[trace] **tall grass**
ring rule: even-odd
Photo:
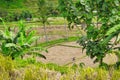
[[[120,70],[116,70],[112,69],[112,71],[103,69],[101,68],[93,68],[87,67],[89,68],[84,68],[76,67],[76,69],[71,68],[73,67],[68,67],[64,68],[64,66],[61,66],[61,67],[57,65],[53,64],[46,64],[48,65],[38,63],[30,64],[28,63],[26,66],[22,67],[18,66],[19,63],[17,63],[14,61],[9,57],[5,57],[0,54],[0,80],[119,80],[120,78]],[[67,73],[61,73],[62,69],[67,71],[65,72]]]

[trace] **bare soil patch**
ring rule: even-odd
[[[38,61],[41,61],[45,63],[54,63],[60,65],[67,65],[65,64],[70,65],[74,63],[78,64],[82,62],[84,63],[86,67],[94,67],[98,66],[98,63],[94,64],[93,61],[93,60],[86,56],[85,52],[82,53],[82,52],[81,48],[72,47],[64,46],[57,45],[57,46],[52,47],[48,49],[48,53],[44,52],[41,54],[44,54],[47,58],[46,60],[41,58],[37,58]],[[116,62],[117,61],[117,57],[114,55],[108,55],[104,58],[104,62],[109,63],[107,64],[112,64]],[[79,46],[76,42],[68,42],[66,43],[61,43],[64,45]]]

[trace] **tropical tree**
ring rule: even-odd
[[[103,63],[103,59],[106,55],[107,54],[111,53],[116,49],[118,53],[120,47],[116,47],[117,44],[119,44],[119,39],[118,37],[120,33],[120,27],[119,29],[120,19],[120,1],[118,0],[79,0],[73,4],[72,5],[72,0],[67,0],[70,2],[66,5],[66,12],[68,12],[67,16],[66,17],[69,22],[70,29],[76,25],[85,24],[85,27],[84,25],[83,29],[85,33],[85,34],[81,36],[80,41],[79,39],[78,43],[83,46],[83,49],[86,49],[86,54],[92,58],[92,59],[95,58],[94,62],[99,62],[101,66]]]
[[[70,9],[68,8],[72,5],[66,5],[68,4],[72,4],[72,1],[67,0],[67,1],[62,0],[58,0],[59,5],[58,6],[60,12],[62,16],[62,18],[63,16],[66,21],[66,19],[69,14],[67,11]],[[64,22],[65,26],[65,30],[67,38],[68,38],[68,33],[67,29],[66,22]]]
[[[51,9],[50,3],[49,3],[45,0],[38,0],[38,5],[37,3],[38,7],[38,12],[39,18],[43,25],[44,29],[44,30],[46,41],[47,43],[48,39],[46,29],[46,24],[49,22],[47,20],[50,15],[50,7]]]
[[[21,56],[22,57],[26,54],[32,54],[34,56],[39,56],[45,58],[47,58],[39,52],[43,51],[41,50],[45,50],[39,46],[34,46],[33,43],[40,37],[36,36],[35,35],[35,31],[30,29],[32,28],[31,27],[27,27],[22,23],[24,22],[20,22],[16,32],[12,31],[9,26],[8,28],[3,21],[5,29],[6,30],[1,30],[0,33],[0,42],[1,40],[0,45],[0,52],[5,56],[11,56],[13,60],[16,58]]]

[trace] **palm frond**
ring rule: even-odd
[[[32,38],[28,40],[28,38],[26,42],[29,44],[30,44],[34,42],[40,38],[39,36],[32,36],[34,37],[30,37]]]
[[[108,43],[112,38],[116,36],[117,37],[119,35],[120,31],[120,24],[117,25],[111,28],[107,31],[106,35],[107,37],[101,42],[104,44]],[[117,39],[117,38],[116,37],[116,39]]]
[[[33,43],[31,42],[35,39],[31,39],[34,37],[35,33],[35,31],[31,31],[31,33],[30,31],[26,38],[26,42],[31,43]]]
[[[22,46],[24,44],[25,40],[25,38],[22,32],[21,31],[20,36],[18,39],[18,43]]]
[[[5,44],[5,47],[10,47],[8,48],[13,47],[17,50],[21,50],[22,48],[16,44],[12,43],[9,43]]]
[[[7,47],[18,47],[13,43],[8,43],[4,46]]]
[[[103,40],[101,43],[102,44],[106,44],[110,42],[110,41],[114,36],[115,35],[110,35],[104,39]]]
[[[109,36],[110,35],[117,32],[118,30],[120,34],[120,24],[119,24],[115,26],[111,28],[110,28],[106,34],[107,35]]]

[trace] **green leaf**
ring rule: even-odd
[[[45,59],[47,58],[43,55],[39,53],[38,52],[37,56],[41,57]]]
[[[30,39],[35,35],[35,31],[32,31],[28,33],[26,41],[28,41],[28,43]]]
[[[47,58],[43,55],[39,53],[41,52],[35,51],[28,51],[27,54],[32,54],[32,55],[41,57],[45,59]]]
[[[26,42],[26,43],[30,44],[34,42],[40,38],[39,36],[32,36],[34,37],[30,37],[32,38],[27,41]]]
[[[120,24],[119,24],[117,25],[116,25],[108,30],[106,34],[107,35],[111,35],[111,34],[116,32],[119,31],[120,31]]]
[[[114,0],[115,5],[118,6],[120,5],[118,4],[120,4],[118,0]]]
[[[24,45],[25,39],[25,38],[22,32],[20,32],[20,37],[18,38],[18,42],[21,46]]]
[[[8,43],[4,46],[7,47],[17,47],[16,44],[12,43]]]
[[[86,4],[85,0],[80,0],[80,2],[82,5],[86,5]]]

